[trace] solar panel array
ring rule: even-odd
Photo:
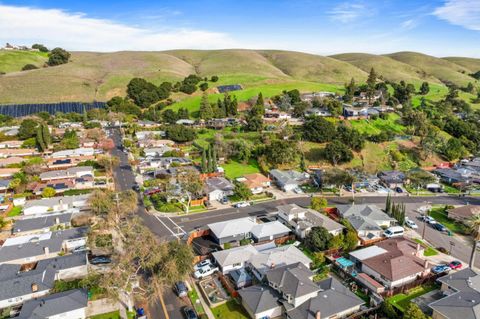
[[[41,112],[47,112],[53,115],[58,112],[69,113],[82,113],[89,110],[99,108],[105,108],[107,103],[103,102],[84,103],[80,102],[61,102],[63,103],[39,104],[20,104],[4,105],[0,105],[0,114],[7,115],[13,117],[20,117],[29,115]]]
[[[236,84],[234,85],[229,85],[217,86],[217,88],[220,93],[223,93],[232,91],[241,90],[243,89],[241,85]]]

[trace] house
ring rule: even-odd
[[[441,289],[444,297],[428,305],[433,310],[432,319],[455,319],[459,318],[466,319],[476,319],[480,318],[479,312],[480,306],[480,277],[478,272],[469,268],[466,268],[462,270],[445,275],[437,280],[441,285]]]
[[[402,187],[406,177],[404,173],[399,171],[394,170],[392,171],[383,171],[379,173],[377,175],[380,180],[381,183],[387,187],[390,188]]]
[[[235,187],[230,181],[223,177],[213,177],[205,180],[205,191],[210,201],[216,200],[219,201],[226,197],[234,194]]]
[[[64,150],[52,153],[49,158],[55,159],[64,158],[77,157],[81,157],[94,156],[95,154],[95,149],[93,148],[76,148],[78,149]]]
[[[468,184],[471,182],[471,178],[468,176],[464,175],[459,171],[455,169],[449,168],[437,168],[432,172],[440,178],[440,181],[450,185],[457,184]]]
[[[365,302],[357,296],[335,278],[330,277],[317,283],[319,290],[318,294],[314,297],[306,301],[297,307],[286,311],[286,319],[320,319],[341,318],[345,318],[360,311],[361,306],[365,304]]]
[[[257,223],[256,218],[254,217],[245,217],[206,225],[210,230],[215,241],[220,245],[227,243],[237,242],[243,239],[252,239],[256,242],[272,241],[286,236],[290,233],[290,229],[279,222],[275,221],[264,223]]]
[[[0,158],[19,157],[35,156],[41,154],[35,149],[26,149],[28,148],[22,149],[8,149],[4,148],[6,149],[0,149]]]
[[[144,148],[145,157],[159,157],[163,156],[163,154],[169,151],[174,150],[170,147],[165,145],[166,146],[148,148]]]
[[[89,195],[77,195],[73,196],[66,196],[58,197],[46,198],[35,200],[27,201],[24,206],[23,215],[35,215],[44,214],[48,212],[56,212],[63,211],[74,208],[83,209],[88,206],[88,201]]]
[[[310,266],[311,260],[297,248],[292,245],[286,245],[277,247],[274,243],[269,243],[255,246],[250,244],[220,251],[212,253],[212,255],[219,267],[222,273],[226,274],[238,269],[246,268],[250,269],[257,279],[262,280],[268,270],[273,268],[300,262],[308,268]]]
[[[266,280],[268,281],[268,285],[275,290],[281,295],[281,300],[285,300],[289,304],[295,308],[317,295],[320,290],[320,288],[312,281],[314,274],[311,270],[301,263],[295,263],[280,267],[276,267],[266,272]]]
[[[281,304],[278,300],[279,296],[278,293],[271,288],[267,286],[261,285],[256,285],[246,288],[244,288],[238,291],[243,306],[251,318],[254,319],[275,318],[281,316],[283,312],[283,308]]]
[[[154,128],[159,126],[159,124],[152,121],[146,120],[139,120],[137,123],[137,125],[143,128]]]
[[[288,204],[277,207],[278,213],[278,218],[282,223],[291,228],[298,237],[304,239],[313,227],[324,227],[331,234],[335,236],[341,233],[345,227],[326,216],[314,210],[303,208],[295,204]]]
[[[282,170],[274,169],[270,171],[270,175],[272,179],[277,185],[281,189],[286,192],[291,191],[308,182],[310,177],[308,173],[303,173],[292,170]]]
[[[0,178],[12,177],[15,174],[19,172],[20,172],[21,169],[19,168],[0,168]]]
[[[25,265],[17,264],[0,264],[0,280],[2,289],[0,289],[0,309],[20,305],[28,300],[32,300],[46,296],[53,287],[56,280],[71,280],[85,277],[88,273],[88,261],[85,253],[79,253],[63,256],[58,256]]]
[[[304,93],[300,95],[301,100],[303,101],[310,102],[316,99],[320,99],[328,97],[334,97],[336,93],[332,92],[313,92],[311,93]]]
[[[271,180],[267,177],[262,174],[258,173],[253,173],[251,174],[247,174],[242,177],[238,178],[237,177],[237,181],[241,182],[244,184],[251,190],[252,194],[259,194],[265,191],[265,189],[270,187],[271,183]]]
[[[12,140],[8,141],[0,142],[0,149],[9,148],[21,148],[23,141],[15,140]]]
[[[45,259],[53,258],[57,257],[59,253],[69,251],[77,247],[85,245],[87,236],[88,228],[84,227],[37,234],[34,234],[8,238],[0,248],[0,264],[20,264],[29,263]]]
[[[9,189],[10,181],[12,180],[8,179],[0,179],[0,191],[4,191]]]
[[[408,239],[400,237],[398,238],[391,238],[380,242],[373,246],[350,253],[350,258],[355,261],[357,268],[385,286],[389,290],[415,281],[426,276],[430,273],[430,267],[428,261],[422,258],[423,254],[423,248],[418,244]]]
[[[136,133],[135,131],[135,136],[139,141],[141,140],[154,139],[157,137],[162,137],[166,135],[167,134],[163,131],[137,131]]]
[[[54,213],[46,215],[39,217],[25,217],[25,218],[16,220],[13,226],[12,231],[12,235],[19,235],[19,236],[37,233],[44,233],[49,231],[53,227],[63,228],[64,229],[70,227],[73,214],[73,212],[67,212],[65,213]]]
[[[312,109],[307,109],[305,113],[306,113],[306,116],[315,116],[328,117],[332,116],[332,114],[328,109],[324,108],[310,108]]]
[[[252,283],[252,276],[244,269],[246,268],[241,268],[231,271],[229,274],[234,284],[236,289],[240,289],[251,285]]]
[[[171,140],[159,139],[147,139],[149,138],[145,139],[138,140],[138,146],[141,147],[146,148],[144,147],[152,148],[169,147],[173,147],[175,144],[175,142]]]
[[[94,160],[96,156],[75,156],[77,157],[61,158],[47,158],[46,161],[46,166],[49,170],[64,169],[77,166],[80,162],[83,162],[89,160]]]
[[[18,319],[33,319],[46,318],[50,319],[61,318],[84,319],[87,318],[88,294],[86,290],[80,289],[75,289],[34,299],[25,302],[21,309]]]
[[[462,206],[450,209],[447,210],[448,218],[456,220],[460,222],[464,222],[477,215],[480,214],[480,205],[464,205],[466,206]]]
[[[172,165],[177,166],[188,166],[192,164],[191,160],[187,158],[179,157],[162,157],[160,158],[148,158],[142,159],[138,167],[141,173],[143,173],[149,170],[159,169],[169,169]]]
[[[17,157],[13,156],[15,157],[1,158],[0,161],[0,167],[5,167],[10,165],[19,164],[25,161],[25,159],[21,157]]]
[[[385,213],[375,205],[363,205],[353,204],[351,205],[337,205],[337,211],[340,216],[348,220],[352,226],[357,232],[357,234],[361,239],[368,240],[376,239],[381,237],[383,233],[383,228],[387,228],[393,226],[396,222],[396,220]]]
[[[57,170],[44,172],[39,175],[41,181],[47,181],[67,179],[74,178],[80,178],[86,176],[94,176],[94,170],[92,166],[80,166],[78,167],[73,167],[62,170]]]

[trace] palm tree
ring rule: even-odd
[[[467,225],[473,236],[474,240],[474,244],[472,248],[471,256],[469,265],[471,269],[472,267],[473,269],[476,256],[476,252],[477,246],[480,241],[480,215],[474,215],[467,221]]]

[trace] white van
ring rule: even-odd
[[[400,226],[392,226],[394,227],[389,227],[388,229],[384,231],[384,236],[388,238],[403,236],[404,232],[404,228]]]

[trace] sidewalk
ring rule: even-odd
[[[211,311],[210,307],[209,307],[207,302],[205,301],[203,296],[200,290],[200,288],[190,277],[188,280],[188,284],[190,285],[190,289],[196,289],[198,297],[198,299],[200,302],[205,312],[206,316],[210,319],[215,319],[215,317]]]

